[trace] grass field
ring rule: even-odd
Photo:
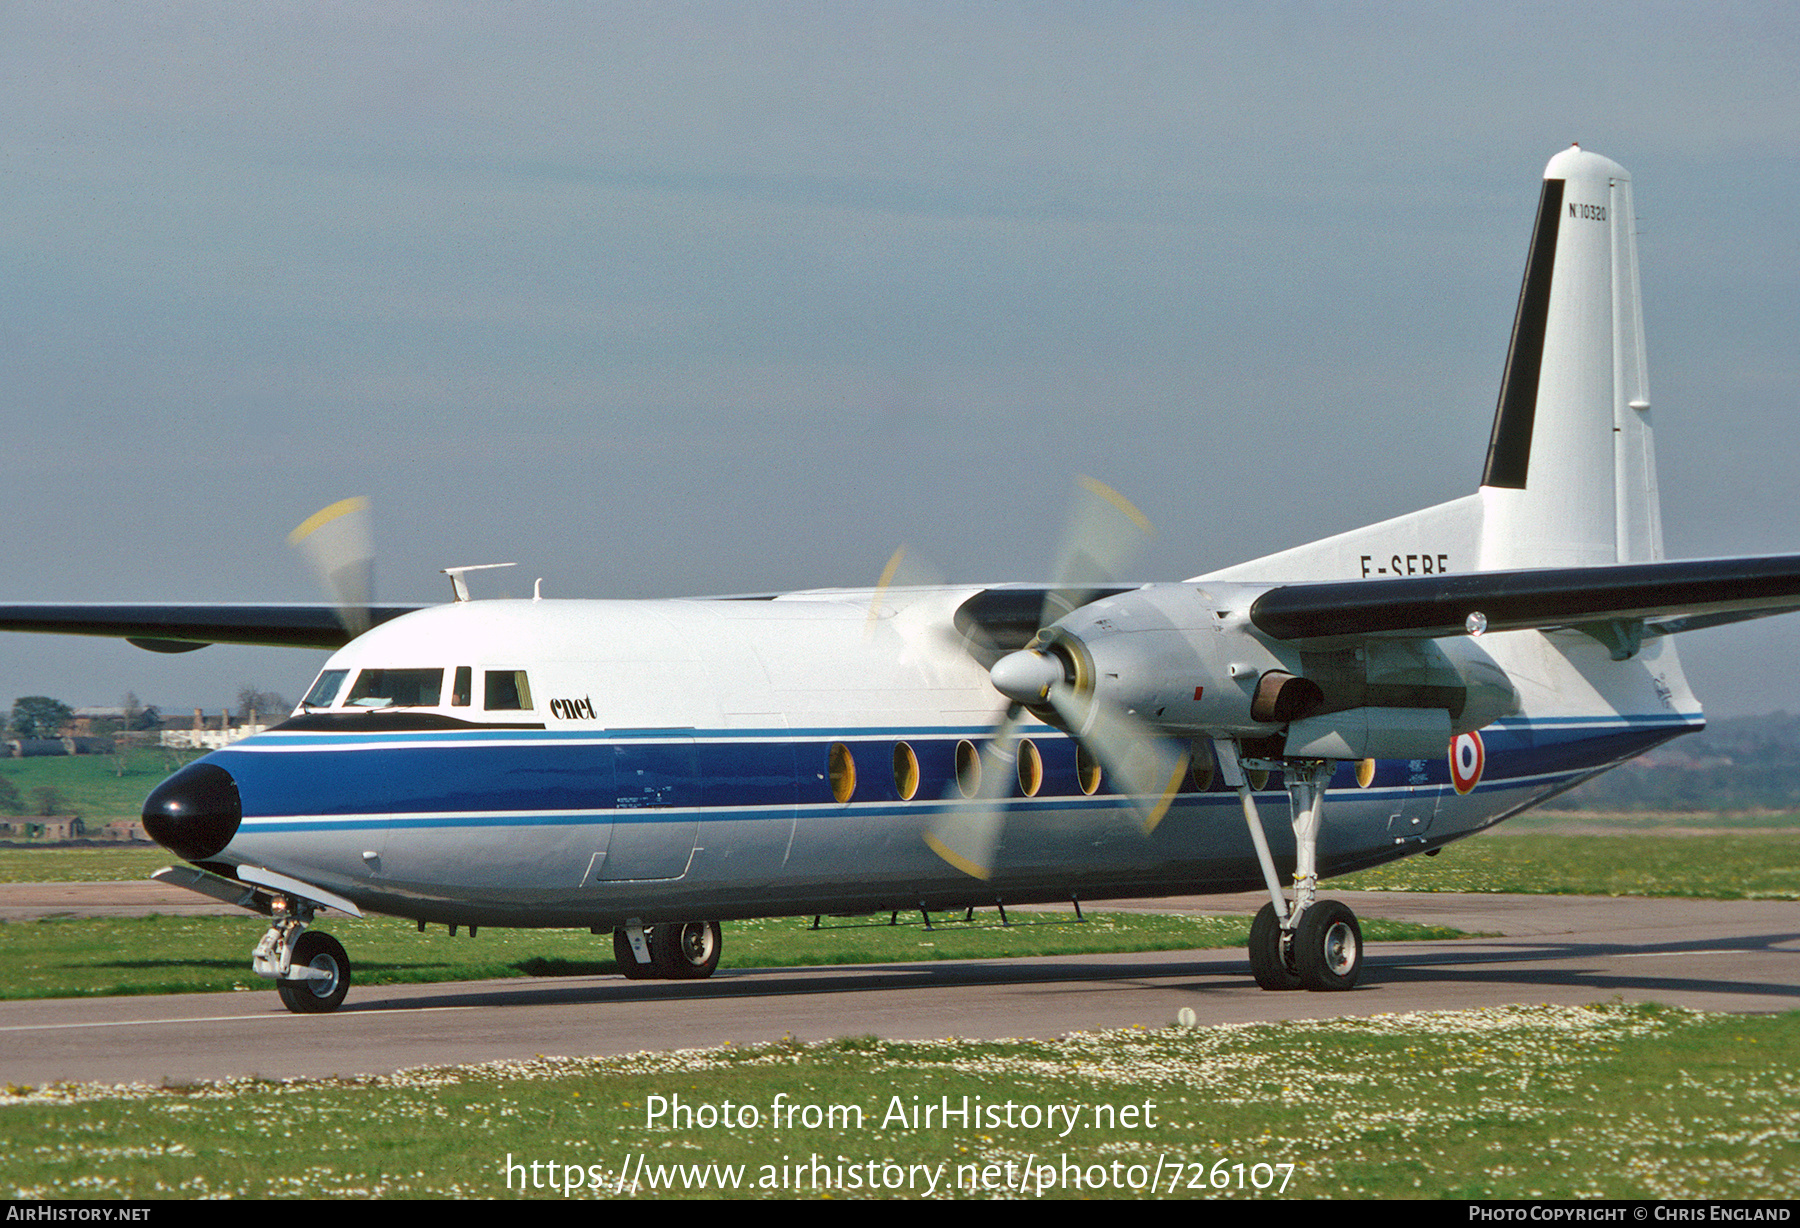
[[[51,756],[0,760],[0,775],[11,781],[28,803],[35,788],[52,787],[61,794],[66,804],[58,812],[77,815],[92,828],[117,820],[137,820],[141,815],[144,798],[176,767],[199,756],[199,751],[168,751],[140,748],[127,752],[122,763],[112,755]]]
[[[43,882],[115,882],[144,880],[155,870],[180,860],[161,846],[124,845],[91,847],[34,847],[16,845],[0,845],[0,883]]]
[[[0,999],[269,989],[249,968],[249,953],[265,927],[248,913],[241,917],[178,917],[53,919],[5,924],[0,930]],[[929,960],[1220,948],[1245,945],[1250,918],[1091,913],[1084,924],[999,924],[995,913],[978,913],[974,924],[942,920],[929,932],[917,924],[812,930],[806,920],[789,918],[725,923],[722,967],[820,966]],[[390,918],[333,918],[322,926],[348,948],[357,985],[456,981],[508,977],[610,974],[616,972],[609,939],[567,930],[483,929],[478,938],[450,937],[442,926],[420,935],[411,923]],[[1364,923],[1365,935],[1374,942],[1460,937],[1451,929],[1372,920]],[[1043,914],[1013,914],[1014,920],[1043,920]]]
[[[872,1197],[1163,1197],[1794,1198],[1800,1191],[1800,1015],[1732,1017],[1612,1004],[1585,1008],[1523,1007],[1323,1022],[1077,1035],[1053,1042],[900,1044],[870,1038],[602,1059],[556,1058],[321,1082],[236,1081],[182,1088],[0,1088],[0,1133],[9,1143],[0,1197]],[[1530,816],[1502,831],[1332,884],[1367,889],[1800,897],[1793,816]],[[41,921],[0,926],[0,981],[9,996],[263,987],[246,968],[259,923],[250,917]],[[1241,945],[1247,919],[1102,916],[1084,926],[1000,926],[987,925],[846,929],[811,935],[796,919],[732,924],[725,941],[727,967]],[[486,929],[473,940],[390,920],[333,920],[329,928],[348,944],[360,983],[611,972],[610,944],[584,933]],[[169,858],[161,849],[0,849],[0,882],[137,879]],[[913,1108],[959,1106],[964,1096],[995,1115],[972,1128],[911,1120]],[[692,1113],[737,1106],[736,1125],[666,1124],[676,1099]],[[807,1125],[806,1108],[824,1116],[841,1105],[838,1124]],[[1068,1105],[1055,1127],[1024,1120]],[[130,783],[129,814],[155,779]],[[1411,936],[1365,924],[1372,940]]]
[[[1615,1005],[1586,1008],[1518,1007],[1327,1021],[1077,1034],[1058,1041],[890,1043],[872,1038],[588,1059],[564,1058],[412,1071],[377,1078],[285,1083],[243,1080],[181,1088],[57,1088],[0,1095],[0,1130],[9,1142],[0,1195],[24,1198],[303,1197],[601,1198],[730,1197],[1303,1197],[1762,1199],[1800,1196],[1800,1015],[1744,1017]]]
[[[1785,826],[1768,829],[1720,829],[1681,835],[1657,834],[1657,824],[1627,821],[1616,824],[1616,834],[1555,835],[1555,828],[1504,835],[1499,831],[1458,841],[1432,857],[1418,856],[1371,870],[1330,880],[1339,889],[1658,896],[1727,899],[1747,898],[1800,899],[1800,828]],[[1659,830],[1694,831],[1689,827],[1672,824]],[[1593,822],[1585,822],[1581,830],[1594,830]]]

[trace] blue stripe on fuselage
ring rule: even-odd
[[[788,818],[798,807],[870,814],[872,809],[938,810],[954,779],[956,743],[989,732],[984,728],[941,726],[839,730],[454,731],[376,735],[278,733],[262,735],[208,756],[236,778],[249,829],[295,831],[318,827],[530,825],[595,822],[650,823],[695,817]],[[1699,716],[1504,719],[1481,731],[1487,755],[1482,791],[1536,779],[1571,778],[1607,767],[1700,725]],[[1046,768],[1043,787],[1034,799],[1013,798],[1013,807],[1104,808],[1122,804],[1117,798],[1082,796],[1076,781],[1075,744],[1063,734],[1032,731]],[[1380,761],[1368,792],[1449,785],[1447,756]],[[829,749],[838,740],[849,746],[857,766],[857,793],[846,806],[831,795]],[[894,788],[893,744],[906,739],[918,756],[921,781],[914,802],[904,803]],[[1332,788],[1356,791],[1355,763],[1339,763]],[[1230,792],[1216,776],[1210,791]]]

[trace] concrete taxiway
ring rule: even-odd
[[[614,976],[403,986],[355,986],[340,1013],[302,1018],[283,1011],[272,992],[0,1003],[0,1081],[34,1086],[56,1081],[177,1083],[234,1076],[283,1077],[368,1074],[424,1065],[675,1048],[869,1034],[897,1039],[1047,1037],[1096,1028],[1167,1025],[1186,1007],[1203,1025],[1541,1002],[1654,1001],[1711,1010],[1758,1012],[1800,1009],[1800,903],[1445,894],[1335,893],[1363,916],[1434,922],[1501,935],[1457,941],[1372,944],[1359,988],[1343,994],[1267,993],[1254,987],[1241,949],[849,967],[723,971],[705,982],[629,982]],[[1111,903],[1106,908],[1252,912],[1260,896]]]

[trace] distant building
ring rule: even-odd
[[[71,722],[64,732],[80,738],[96,734],[96,724],[105,724],[99,732],[108,733],[125,728],[128,720],[126,709],[116,706],[86,706],[74,708]]]
[[[186,749],[219,749],[241,739],[263,731],[270,726],[260,720],[257,713],[252,712],[248,719],[241,720],[227,711],[221,711],[217,717],[207,717],[200,708],[193,711],[191,727],[187,729],[171,728],[172,720],[166,717],[160,735],[160,743],[163,747]]]
[[[0,818],[0,837],[6,837],[23,839],[67,840],[79,837],[83,834],[83,826],[78,816],[37,816],[33,817],[12,817]]]
[[[18,758],[67,755],[73,752],[60,738],[13,738],[5,741],[4,746],[7,757]]]
[[[61,738],[41,739],[8,739],[0,743],[0,755],[12,758],[48,756],[110,754],[115,751],[115,742],[111,737],[91,736],[65,736]]]

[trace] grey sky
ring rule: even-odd
[[[1543,163],[1574,139],[1634,173],[1668,544],[1683,556],[1800,550],[1792,487],[1800,380],[1800,20],[1792,6],[930,5],[8,5],[0,11],[0,426],[9,445],[7,591],[13,599],[313,599],[314,588],[282,537],[312,510],[350,493],[375,498],[384,598],[438,599],[443,565],[515,559],[554,596],[654,596],[872,582],[895,545],[908,542],[952,579],[1031,578],[1047,569],[1074,473],[1091,472],[1130,494],[1160,528],[1145,575],[1171,579],[1468,492],[1477,480]],[[241,681],[298,693],[317,656],[216,648],[166,659],[113,643],[0,636],[0,698],[45,691],[75,703],[112,702],[127,689],[173,707],[229,702]],[[1793,618],[1692,635],[1681,643],[1696,689],[1717,716],[1800,706]]]

